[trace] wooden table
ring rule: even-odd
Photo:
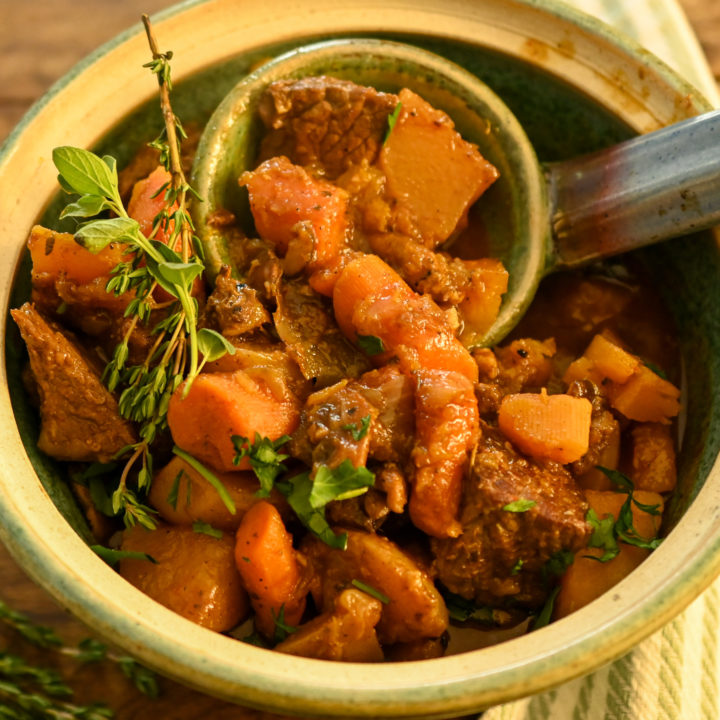
[[[121,30],[136,22],[142,12],[152,13],[174,4],[175,0],[28,0],[23,2],[0,0],[0,142],[4,139],[32,102],[79,59]],[[190,720],[210,717],[214,720],[270,720],[278,717],[239,708],[208,697],[168,681],[162,680],[163,693],[160,699],[150,701],[139,695],[114,668],[90,668],[78,671],[69,662],[60,662],[60,668],[76,689],[78,701],[85,702],[101,699],[113,707],[119,720],[153,720],[157,719]],[[49,596],[30,581],[0,545],[0,596],[13,607],[29,613],[39,622],[50,625],[71,642],[87,636],[87,629],[60,609]],[[720,82],[720,3],[715,0],[680,0],[705,50],[716,79]],[[9,632],[0,627],[0,649],[8,641],[15,650],[20,646]],[[48,659],[37,652],[34,658],[46,663]]]

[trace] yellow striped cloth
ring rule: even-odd
[[[719,579],[678,617],[622,658],[591,674],[565,684],[556,689],[490,709],[482,715],[482,720],[720,720],[720,583]]]
[[[553,690],[489,709],[482,716],[482,720],[720,720],[720,579],[678,617],[622,658],[589,675],[572,681]],[[717,87],[703,54],[682,10],[674,0],[568,0],[568,4],[596,16],[632,36],[688,79],[717,107],[720,103]]]

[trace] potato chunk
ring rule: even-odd
[[[249,614],[249,600],[241,584],[234,558],[234,537],[228,533],[219,539],[196,532],[189,528],[161,526],[152,531],[136,526],[124,531],[121,550],[142,552],[151,556],[156,562],[140,559],[122,559],[119,564],[119,572],[127,580],[151,598],[184,617],[202,626],[218,632],[226,631],[235,626]]]
[[[381,616],[382,605],[380,601],[359,590],[351,588],[343,591],[335,599],[333,610],[322,614],[301,626],[275,647],[276,650],[290,654],[321,659],[356,662],[377,662],[383,660],[383,653],[377,638],[375,627]]]
[[[387,177],[387,189],[398,210],[406,212],[424,244],[429,247],[437,246],[466,224],[468,210],[475,201],[499,177],[497,169],[483,158],[476,146],[462,139],[450,118],[408,89],[402,89],[398,95],[401,107],[397,120],[380,153],[379,164]]]
[[[339,590],[358,580],[381,592],[389,598],[389,602],[382,605],[382,616],[377,626],[378,637],[383,645],[410,641],[428,637],[439,637],[447,630],[448,616],[444,601],[428,574],[394,543],[375,534],[347,529],[348,542],[346,551],[331,548],[312,536],[308,536],[303,545],[303,552],[307,555],[315,575],[311,588],[316,604],[326,612],[332,610]]]

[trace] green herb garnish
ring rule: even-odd
[[[662,538],[644,538],[638,533],[633,524],[632,506],[635,505],[639,510],[655,516],[660,516],[660,504],[650,505],[638,502],[634,496],[634,485],[628,477],[619,471],[597,466],[597,468],[613,481],[619,491],[627,494],[627,498],[621,507],[617,521],[610,513],[600,520],[592,508],[589,509],[586,518],[593,531],[588,546],[604,549],[603,555],[599,558],[590,555],[584,556],[603,562],[607,562],[617,556],[620,550],[619,542],[650,550],[656,549],[662,543]]]
[[[137,551],[115,550],[98,544],[90,546],[92,550],[107,563],[113,567],[121,560],[126,559],[132,559],[148,561],[155,564],[158,562],[152,556],[146,553]]]
[[[536,505],[537,501],[522,498],[504,505],[502,509],[507,512],[522,513],[526,512]]]
[[[262,437],[256,432],[254,442],[250,442],[249,438],[236,435],[231,438],[237,453],[233,459],[233,464],[238,465],[243,458],[247,457],[252,468],[259,481],[261,486],[256,495],[264,498],[269,497],[277,477],[286,471],[286,467],[283,463],[290,455],[277,452],[279,448],[290,440],[289,436],[285,435],[274,441],[266,437]]]
[[[354,579],[350,582],[353,586],[378,600],[384,604],[389,604],[390,598],[379,590],[357,579]]]
[[[367,415],[362,418],[360,422],[360,426],[358,427],[357,423],[350,423],[342,426],[342,429],[350,431],[352,436],[355,441],[359,441],[365,437],[369,429],[371,421],[371,416]]]
[[[182,459],[211,484],[218,494],[229,512],[234,515],[236,512],[236,506],[234,501],[223,484],[218,477],[195,458],[188,453],[175,446],[171,452]]]
[[[392,113],[388,116],[387,121],[387,130],[385,136],[383,140],[383,145],[387,142],[396,124],[400,114],[402,107],[402,103],[398,101]]]
[[[543,607],[532,624],[531,630],[537,630],[549,624],[551,620],[555,601],[560,590],[559,585],[552,590]]]
[[[15,720],[76,718],[80,720],[99,720],[113,717],[112,712],[104,705],[79,706],[71,701],[73,693],[55,670],[33,666],[21,657],[7,652],[0,652],[0,717]],[[13,610],[0,599],[0,622],[17,632],[23,639],[38,648],[72,658],[82,664],[104,661],[115,663],[139,691],[151,697],[159,695],[156,675],[129,657],[112,652],[103,643],[91,638],[82,639],[76,646],[67,646],[52,628],[36,624],[26,615]]]
[[[383,342],[379,337],[372,335],[357,335],[357,345],[369,356],[374,356],[383,353],[385,349]]]
[[[222,539],[224,535],[222,531],[214,527],[209,523],[200,521],[192,522],[192,528],[195,533],[207,535],[216,539]]]

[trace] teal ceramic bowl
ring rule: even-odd
[[[434,660],[376,665],[339,664],[282,655],[244,644],[193,625],[153,602],[119,577],[88,548],[82,519],[67,494],[58,467],[36,451],[37,420],[20,386],[22,349],[14,327],[3,312],[3,374],[0,392],[0,537],[20,564],[65,606],[100,633],[154,668],[191,686],[229,700],[271,710],[324,717],[454,717],[556,685],[611,661],[677,614],[720,573],[720,329],[720,249],[716,235],[708,232],[688,240],[673,241],[637,255],[653,274],[678,327],[684,362],[685,413],[679,466],[680,486],[670,507],[667,541],[638,569],[603,597],[571,616],[529,635],[496,646]],[[320,0],[312,7],[289,0],[269,0],[251,5],[230,0],[189,2],[155,20],[160,44],[174,50],[175,109],[185,122],[204,124],[219,101],[256,61],[317,39],[356,35],[386,36],[428,48],[467,68],[494,89],[518,117],[543,162],[571,157],[706,111],[709,103],[662,63],[606,27],[552,0],[391,0]],[[142,67],[147,60],[145,41],[138,27],[101,49],[56,86],[33,110],[0,150],[0,289],[4,308],[15,306],[28,294],[29,269],[24,245],[32,223],[56,224],[59,204],[51,151],[60,144],[89,147],[116,155],[121,166],[159,130],[154,81]]]

